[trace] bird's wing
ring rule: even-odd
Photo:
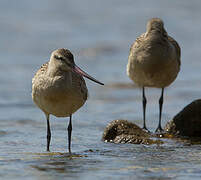
[[[32,84],[34,82],[35,78],[39,77],[38,76],[42,75],[46,72],[48,68],[49,62],[47,62],[43,64],[38,70],[35,74],[32,80]]]
[[[130,52],[130,54],[132,50],[133,51],[138,48],[139,48],[139,47],[142,43],[143,42],[145,37],[145,33],[143,33],[143,34],[136,38],[135,42],[131,45]]]
[[[177,60],[180,67],[181,61],[180,59],[181,55],[181,50],[179,44],[170,36],[168,36],[168,40],[172,43],[176,50],[177,56]]]

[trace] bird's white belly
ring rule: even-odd
[[[67,117],[69,116],[78,110],[85,102],[86,101],[82,96],[75,92],[62,92],[64,93],[58,92],[53,94],[49,94],[46,92],[41,92],[41,93],[34,97],[33,99],[37,106],[38,106],[47,114],[51,114],[57,117]]]
[[[133,64],[128,64],[127,69],[127,73],[128,75],[138,86],[142,87],[146,86],[149,87],[153,87],[162,88],[167,86],[171,84],[175,79],[176,78],[179,71],[179,67],[177,63],[177,61],[171,61],[168,63],[161,64],[157,67],[153,68],[145,68],[141,65],[137,64],[131,65]]]

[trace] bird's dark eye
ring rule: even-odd
[[[62,56],[54,55],[54,59],[55,57],[56,59],[64,61],[65,60]]]

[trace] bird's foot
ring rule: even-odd
[[[159,127],[155,130],[155,133],[159,134],[163,134],[164,132],[164,131],[161,126],[157,126]]]
[[[148,127],[144,127],[142,128],[145,132],[150,133],[150,131],[146,128]]]

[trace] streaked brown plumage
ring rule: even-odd
[[[84,80],[81,76],[73,72],[58,71],[54,77],[48,76],[47,77],[47,72],[49,64],[49,62],[48,62],[44,64],[43,64],[39,70],[37,72],[33,79],[33,92],[32,94],[34,102],[36,103],[45,114],[51,114],[57,117],[67,117],[74,113],[75,112],[84,104],[87,99],[88,95],[88,91]],[[72,78],[72,80],[69,79]]]
[[[85,82],[84,78],[81,76],[84,76],[98,83],[104,85],[98,81],[87,74],[75,65],[73,55],[69,50],[65,49],[56,49],[52,54],[49,62],[45,63],[41,67],[36,73],[32,81],[32,98],[36,105],[45,113],[47,120],[47,151],[49,151],[49,147],[51,138],[51,134],[49,122],[49,115],[51,114],[57,117],[70,117],[69,128],[68,126],[69,142],[69,154],[71,151],[71,147],[70,149],[71,141],[71,136],[72,126],[71,122],[72,114],[78,110],[82,106],[83,106],[87,99],[88,95],[88,91]]]
[[[144,91],[144,87],[151,87],[162,88],[162,93],[159,102],[159,123],[158,127],[155,131],[162,131],[161,124],[161,118],[163,99],[163,92],[164,88],[168,86],[176,79],[177,75],[180,70],[180,54],[181,54],[179,45],[173,38],[169,36],[164,28],[164,25],[162,20],[158,18],[153,18],[148,21],[147,26],[147,31],[137,38],[135,42],[132,44],[128,60],[127,71],[128,76],[140,87],[142,87],[143,91],[143,119],[144,121],[143,128],[147,130],[145,119],[146,99]]]

